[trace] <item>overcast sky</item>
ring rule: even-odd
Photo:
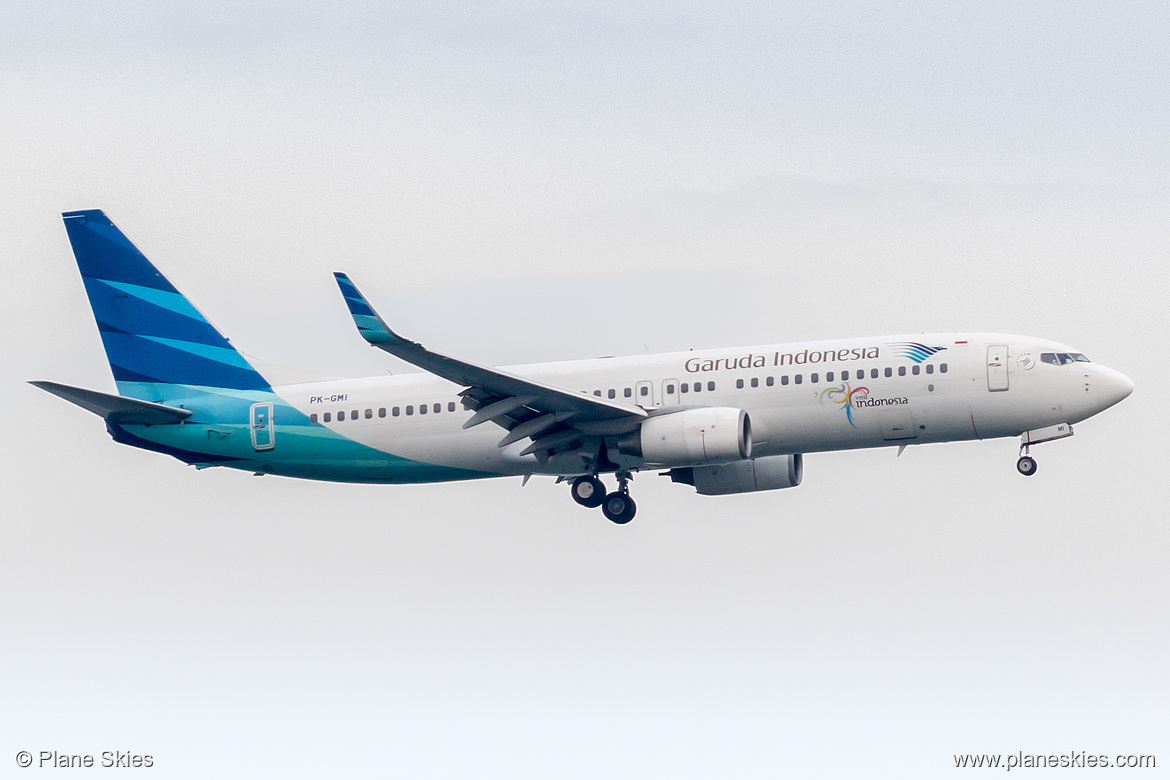
[[[826,4],[816,9],[726,3],[552,4],[258,4],[206,1],[0,4],[0,227],[4,509],[0,527],[0,766],[17,776],[16,751],[151,753],[156,777],[710,778],[935,778],[954,770],[953,753],[1150,753],[1170,767],[1170,581],[1163,404],[1170,250],[1170,9],[1163,3]],[[1132,398],[1036,451],[1039,474],[1018,477],[1014,439],[808,456],[804,486],[789,491],[709,499],[647,473],[633,483],[639,517],[623,528],[573,504],[564,486],[542,478],[431,486],[339,486],[207,470],[112,443],[99,419],[23,383],[42,378],[109,391],[114,387],[59,216],[62,210],[101,207],[241,349],[308,377],[410,370],[360,341],[329,274],[344,269],[402,333],[476,362],[506,364],[672,349],[942,330],[1011,331],[1064,341],[1135,379]]]

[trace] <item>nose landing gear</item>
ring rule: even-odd
[[[1027,455],[1024,455],[1019,458],[1016,465],[1017,471],[1024,476],[1031,476],[1035,474],[1037,469],[1037,464],[1034,458]]]
[[[1030,455],[1030,446],[1068,437],[1073,435],[1073,426],[1065,422],[1043,428],[1022,432],[1020,439],[1020,456],[1016,464],[1017,470],[1021,475],[1028,476],[1035,475],[1037,468],[1037,463]]]
[[[618,489],[606,495],[604,484],[595,475],[587,475],[576,478],[571,484],[571,495],[578,504],[591,508],[601,507],[604,517],[617,524],[625,524],[631,521],[636,513],[636,505],[628,491],[628,483],[632,476],[629,472],[619,472],[617,476],[619,483]]]

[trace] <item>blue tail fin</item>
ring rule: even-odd
[[[191,394],[185,386],[198,390],[213,388],[244,390],[269,390],[269,384],[228,341],[150,262],[101,210],[63,212],[64,221],[119,392],[124,395],[149,401]]]

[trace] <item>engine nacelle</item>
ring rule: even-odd
[[[693,485],[700,495],[722,495],[780,489],[798,486],[803,478],[803,459],[801,454],[762,457],[715,466],[704,466],[670,470],[671,481]]]
[[[641,423],[640,430],[619,443],[619,451],[625,454],[640,457],[648,464],[671,466],[704,465],[734,462],[750,458],[752,448],[750,419],[744,410],[724,407],[709,407],[692,409],[651,417]]]

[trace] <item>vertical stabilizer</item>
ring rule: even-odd
[[[187,387],[199,389],[269,390],[269,384],[207,319],[183,296],[100,210],[63,212],[65,225],[119,392],[123,395],[151,401],[191,394]]]

